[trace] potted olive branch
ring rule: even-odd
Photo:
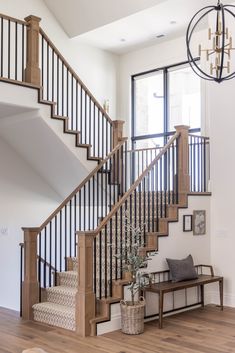
[[[125,221],[125,231],[129,236],[128,241],[121,244],[120,253],[114,255],[115,257],[123,262],[123,271],[129,274],[129,288],[132,300],[128,301],[121,300],[120,304],[121,308],[121,320],[122,332],[129,334],[141,334],[144,330],[144,317],[145,299],[140,296],[141,289],[143,289],[148,283],[143,269],[147,267],[147,263],[151,258],[149,254],[145,254],[141,251],[144,246],[144,229],[145,225],[139,226],[134,226],[130,221],[130,217],[126,214]]]

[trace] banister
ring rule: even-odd
[[[206,136],[199,135],[195,135],[191,133],[189,133],[188,136],[196,138],[201,138],[202,139],[209,140],[210,138]]]
[[[103,166],[124,144],[128,139],[127,138],[123,138],[123,139],[108,155],[105,159],[100,162],[97,166],[82,182],[60,205],[46,220],[39,228],[39,232],[42,231],[45,226],[53,219],[55,215],[59,213],[62,208],[71,200],[74,195],[78,193],[87,182],[90,179],[100,170],[101,170]]]
[[[131,187],[123,196],[120,200],[115,206],[103,220],[98,227],[94,230],[94,234],[97,235],[117,211],[124,203],[127,199],[132,193],[156,163],[164,154],[176,139],[180,136],[180,132],[176,132],[175,134],[163,148],[160,152],[149,165],[145,170],[139,177]]]
[[[16,18],[2,14],[1,12],[0,14],[0,18],[2,18],[9,21],[24,25],[27,25],[27,22],[22,20],[20,20]]]
[[[163,148],[164,147],[150,147],[152,148],[147,148],[135,149],[127,150],[126,153],[130,153],[134,152],[133,153],[145,151],[159,150]]]
[[[94,96],[86,86],[81,80],[77,74],[63,56],[60,52],[52,42],[43,30],[40,27],[40,33],[45,40],[47,41],[50,46],[54,51],[60,58],[60,59],[67,68],[69,71],[79,83],[82,87],[83,89],[89,96],[105,117],[111,125],[113,124],[113,120],[112,120],[104,109],[96,99]]]

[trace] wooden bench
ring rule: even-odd
[[[159,297],[159,328],[162,329],[163,318],[164,294],[184,289],[195,287],[200,287],[200,293],[201,299],[200,303],[204,308],[204,285],[212,283],[217,282],[219,283],[220,299],[220,306],[223,311],[223,277],[217,276],[214,275],[213,267],[208,265],[196,265],[195,267],[198,274],[198,278],[197,279],[178,282],[173,282],[169,280],[169,270],[165,271],[152,272],[148,274],[149,282],[148,286],[144,287],[143,292],[143,296],[147,292],[157,293]],[[159,274],[163,274],[168,276],[168,280],[156,283],[154,283],[154,277]],[[210,274],[208,275],[202,273],[203,268],[210,268]],[[200,273],[198,272],[200,268]]]

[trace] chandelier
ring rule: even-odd
[[[216,6],[207,6],[198,11],[192,18],[188,26],[186,36],[187,55],[190,64],[193,70],[197,75],[206,80],[215,81],[219,83],[225,80],[229,80],[235,77],[235,69],[233,69],[233,53],[234,49],[230,26],[232,21],[234,22],[235,18],[234,10],[235,6],[233,5],[223,5],[219,0]],[[214,27],[208,28],[208,36],[206,45],[198,44],[196,54],[195,49],[193,54],[193,36],[202,23],[205,18],[210,16],[212,18],[214,15]]]

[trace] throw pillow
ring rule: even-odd
[[[185,280],[195,279],[199,277],[198,276],[195,269],[192,256],[190,254],[189,256],[182,260],[172,259],[167,258],[166,260],[168,264],[172,281],[173,282],[179,282]]]

